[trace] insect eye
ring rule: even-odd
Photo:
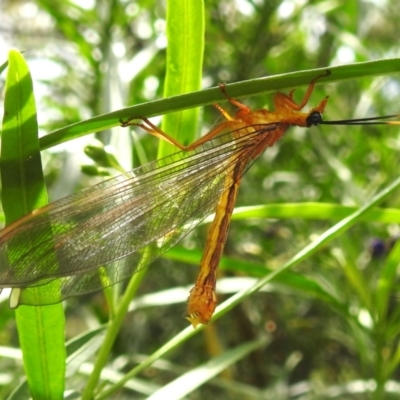
[[[310,114],[306,119],[307,126],[309,127],[311,126],[320,124],[322,121],[322,117],[321,113],[317,111],[314,111],[310,113]]]

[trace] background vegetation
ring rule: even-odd
[[[197,271],[208,226],[203,225],[161,259],[150,266],[127,313],[117,314],[126,283],[106,292],[66,300],[67,378],[61,377],[70,396],[92,398],[217,398],[221,399],[316,398],[399,398],[399,321],[397,269],[400,249],[396,243],[399,227],[399,192],[389,188],[398,177],[400,139],[397,127],[375,127],[320,127],[307,130],[293,129],[257,161],[244,179],[238,202],[241,209],[235,214],[221,267],[220,304],[232,294],[258,283],[264,289],[240,294],[234,309],[226,302],[216,321],[201,329],[186,328],[185,301]],[[40,134],[56,133],[54,142],[41,140],[43,169],[51,201],[103,179],[103,175],[117,173],[106,164],[86,158],[84,151],[94,138],[82,134],[102,128],[95,137],[102,141],[126,170],[158,157],[158,140],[138,130],[133,132],[117,127],[119,118],[130,113],[120,109],[164,97],[166,70],[171,67],[166,58],[166,3],[151,0],[141,1],[103,0],[82,2],[38,0],[34,1],[3,1],[2,47],[22,49],[33,77]],[[318,84],[309,106],[330,95],[325,118],[332,120],[398,113],[400,97],[398,67],[398,35],[399,7],[396,2],[286,1],[210,1],[205,3],[205,44],[202,71],[202,87],[343,64],[355,64],[332,75],[332,83]],[[0,306],[0,397],[25,398],[28,386],[20,379],[39,366],[25,358],[25,372],[21,359],[14,313],[4,300]],[[252,96],[242,100],[254,108],[272,107],[273,86],[260,89],[251,83],[234,89]],[[369,200],[387,188],[392,192],[378,205],[387,211],[354,217],[344,229],[334,224],[363,205],[375,205]],[[204,106],[190,129],[197,134],[206,132],[220,117],[213,107]],[[279,78],[276,84],[284,91],[309,81],[314,72]],[[189,97],[187,105],[207,105],[221,97],[217,90]],[[326,238],[315,253],[308,245],[322,234]],[[284,264],[300,251],[305,253],[301,263]],[[385,59],[382,63],[360,66],[353,63]],[[62,133],[67,132],[66,142],[53,148]],[[178,106],[165,102],[161,115]],[[51,398],[60,398],[62,383],[52,393]],[[178,30],[168,44],[183,40]],[[87,119],[103,114],[107,116],[94,121],[95,129]],[[179,140],[190,141],[191,132],[185,131]],[[65,126],[84,121],[75,131]],[[295,91],[298,100],[304,92],[304,85]],[[157,115],[149,104],[145,115]],[[63,351],[53,352],[62,364]],[[177,12],[182,3],[170,1]],[[191,30],[201,29],[194,21]],[[333,226],[333,235],[324,233]]]

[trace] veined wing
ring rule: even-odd
[[[116,283],[130,276],[179,241],[202,220],[214,211],[216,204],[224,189],[224,181],[230,164],[244,153],[251,164],[251,147],[257,148],[260,135],[265,136],[277,128],[275,123],[267,125],[247,128],[248,134],[238,137],[235,132],[223,135],[189,152],[180,152],[166,158],[145,165],[130,172],[85,189],[33,212],[0,231],[0,286],[20,288],[44,285],[57,278],[61,278],[60,284],[55,286],[55,293],[48,293],[48,300],[43,300],[44,304],[60,301],[69,296],[90,292]],[[113,263],[129,255],[129,263]]]

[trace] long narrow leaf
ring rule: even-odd
[[[171,54],[168,47],[167,75],[165,93],[170,94],[198,90],[201,80],[203,46],[199,44],[203,42],[204,32],[204,13],[202,1],[188,2],[184,0],[171,2],[168,6],[167,31],[174,35],[172,43]],[[144,269],[132,277],[116,312],[114,319],[109,323],[104,344],[99,353],[94,366],[93,372],[83,393],[82,399],[91,399],[100,378],[101,371],[104,367],[121,324],[125,315],[128,310],[129,304],[137,289],[145,273]],[[187,132],[190,141],[196,131],[198,112],[193,110],[189,110],[184,113],[179,113],[175,116],[168,119],[166,130],[173,126],[175,132]],[[170,152],[172,148],[164,147],[159,153],[160,158]],[[140,262],[146,262],[145,258]]]
[[[219,88],[215,87],[197,92],[179,95],[126,108],[92,118],[60,129],[40,138],[40,145],[41,149],[49,148],[61,143],[95,132],[101,131],[119,125],[121,120],[137,116],[143,116],[150,117],[190,108],[213,104],[213,103],[227,101]],[[280,90],[292,89],[304,85],[308,85],[312,79],[326,71],[326,68],[289,73],[244,81],[232,84],[227,84],[226,88],[231,97],[237,98],[264,93],[273,93]],[[396,73],[400,70],[400,57],[388,60],[383,60],[330,67],[331,75],[323,78],[317,83],[326,83],[340,81],[344,79],[348,79]]]
[[[175,400],[180,400],[192,392],[206,382],[215,377],[224,370],[253,351],[265,345],[267,341],[262,339],[255,341],[242,344],[210,360],[206,363],[182,375],[178,378],[160,389],[149,397],[148,400],[160,400],[164,399]]]
[[[12,50],[9,55],[9,67],[7,77],[5,96],[5,109],[3,123],[1,157],[2,200],[7,224],[12,222],[35,209],[46,204],[47,198],[43,179],[38,138],[38,131],[35,102],[31,77],[27,66],[21,54]],[[30,307],[24,306],[17,309],[16,314],[20,344],[23,351],[23,359],[31,394],[36,399],[52,399],[63,398],[65,365],[64,328],[64,316],[61,303],[53,306],[41,307]],[[36,289],[34,295],[40,296],[40,289]]]
[[[186,93],[197,91],[201,89],[201,85],[203,62],[205,24],[204,19],[204,6],[203,1],[169,0],[167,11],[167,34],[168,38],[167,65],[164,93],[165,98]],[[198,130],[199,110],[193,108],[182,111],[165,115],[163,119],[162,129],[172,135],[182,144],[187,145],[194,141]],[[165,142],[160,142],[158,156],[160,158],[175,152],[177,148]]]

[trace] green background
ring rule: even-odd
[[[39,393],[46,393],[47,398],[62,398],[63,387],[87,398],[182,398],[187,395],[194,399],[325,398],[398,398],[399,322],[397,266],[400,246],[395,245],[399,232],[399,190],[395,191],[399,165],[400,131],[394,126],[370,127],[322,127],[289,130],[282,140],[258,159],[243,181],[221,268],[219,301],[224,305],[208,328],[194,331],[184,319],[187,294],[195,278],[208,226],[200,226],[191,235],[131,281],[101,293],[69,299],[63,308],[32,307],[27,325],[19,316],[18,335],[14,312],[3,302],[0,306],[0,369],[6,377],[0,385],[0,397],[7,397],[25,375]],[[210,103],[219,102],[233,113],[218,88],[197,93],[197,89],[233,83],[228,92],[253,108],[272,107],[272,93],[296,88],[295,99],[301,99],[307,84],[318,72],[312,70],[329,67],[333,74],[317,86],[308,106],[312,107],[329,94],[325,118],[333,120],[399,113],[398,6],[396,2],[270,1],[206,1],[202,20],[202,2],[169,1],[168,14],[163,1],[98,1],[84,3],[43,1],[27,2],[2,1],[3,13],[10,29],[4,37],[7,46],[21,50],[32,75],[39,127],[41,150],[44,177],[51,201],[99,181],[104,174],[114,174],[110,160],[94,163],[84,156],[84,147],[93,140],[85,134],[98,131],[97,136],[127,170],[172,150],[158,147],[158,140],[140,131],[119,128],[119,119],[134,115],[156,116],[166,114],[173,120],[163,119],[163,129],[186,144],[222,120]],[[67,379],[60,373],[53,376],[55,362],[64,365],[64,350],[59,336],[62,331],[65,312],[67,351]],[[376,205],[372,199],[386,189],[389,195],[375,202],[381,208],[358,215],[357,209]],[[184,97],[152,103],[147,102],[185,92],[192,92]],[[24,383],[10,398],[28,398]],[[41,357],[30,357],[24,346],[40,349]],[[24,350],[25,371],[20,357],[11,352],[21,345]],[[25,61],[13,52],[10,62],[19,67]],[[175,115],[170,112],[190,107],[189,116]],[[56,317],[60,329],[43,329],[48,318],[52,327]],[[231,302],[222,302],[242,290]],[[246,292],[250,278],[255,287]],[[54,348],[39,347],[44,343],[52,343]],[[30,335],[39,343],[31,347]],[[10,128],[5,117],[2,129]],[[134,303],[129,300],[138,289]],[[253,80],[283,74],[271,79]]]

